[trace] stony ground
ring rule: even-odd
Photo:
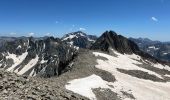
[[[58,77],[44,78],[38,77],[34,77],[20,76],[13,73],[7,72],[3,70],[0,70],[0,100],[88,100],[88,98],[79,95],[65,89],[65,84],[66,86],[67,82],[72,80],[89,76],[93,74],[99,75],[102,79],[110,82],[114,82],[115,80],[114,76],[113,76],[109,73],[95,68],[97,58],[92,54],[92,51],[86,50],[80,50],[80,54],[79,55],[73,62],[72,67],[68,68],[67,67],[68,71]],[[94,93],[97,94],[102,94],[100,95],[96,95],[97,99],[102,100],[119,100],[116,93],[113,93],[109,90],[94,89]],[[108,60],[105,58],[99,57],[101,59]],[[114,94],[115,95],[110,95],[110,94]],[[112,99],[108,98],[112,97]]]
[[[83,100],[87,99],[78,95],[68,91],[64,89],[65,88],[58,85],[60,84],[57,84],[57,80],[51,81],[51,79],[35,78],[26,77],[22,76],[18,76],[18,75],[0,70],[0,100]],[[54,77],[53,79],[55,79]]]

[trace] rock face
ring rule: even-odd
[[[109,52],[110,48],[115,50],[123,54],[125,53],[126,54],[133,54],[133,53],[138,55],[144,58],[145,59],[149,60],[149,61],[157,63],[156,62],[163,64],[167,64],[170,65],[169,62],[163,61],[154,57],[147,53],[140,50],[137,44],[129,39],[120,35],[116,35],[118,34],[113,31],[107,31],[103,33],[102,36],[99,37],[96,41],[91,47],[91,49],[96,50],[100,50]]]
[[[79,31],[75,32],[74,32],[67,34],[63,37],[62,36],[62,41],[63,41],[71,45],[82,48],[89,48],[90,47],[92,43],[94,43],[97,38],[97,37],[92,35],[88,35],[83,32]]]
[[[105,31],[107,32],[103,33],[103,35],[97,39],[95,43],[92,45],[91,49],[99,49],[103,51],[107,51],[109,50],[109,46],[110,47],[121,53],[133,54],[131,53],[139,51],[139,49],[137,45],[135,43],[120,35],[118,35],[113,31]]]
[[[74,47],[69,46],[64,43],[57,38],[50,37],[46,38],[36,39],[32,37],[28,38],[23,38],[17,39],[13,41],[9,41],[4,43],[2,47],[0,49],[0,67],[3,68],[8,71],[14,72],[21,75],[25,75],[34,76],[38,75],[46,77],[50,77],[56,75],[60,75],[65,68],[74,57],[76,55],[77,51]]]
[[[139,39],[130,38],[129,39],[133,41],[139,46],[140,50],[141,50],[148,53],[153,56],[159,59],[167,61],[170,61],[170,43],[168,42],[153,41],[149,39],[137,38]]]

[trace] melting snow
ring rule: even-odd
[[[163,55],[166,55],[170,53],[168,53],[163,53]]]
[[[147,48],[157,50],[160,49],[155,47],[155,46],[151,46]]]
[[[95,42],[95,40],[93,40],[89,38],[88,37],[88,41]]]
[[[132,55],[125,55],[115,52],[114,52],[117,56],[118,54],[118,57],[114,57],[103,53],[94,52],[93,55],[94,53],[97,57],[98,55],[106,58],[107,58],[111,59],[107,61],[99,60],[98,59],[98,63],[99,61],[105,63],[106,63],[106,65],[110,66],[114,66],[115,70],[117,68],[129,70],[140,70],[145,72],[149,72],[147,73],[152,74],[160,78],[162,78],[161,75],[158,74],[152,71],[139,67],[136,65],[134,64],[143,64],[137,61],[136,60],[140,60],[141,58],[138,56],[134,54]],[[133,59],[137,59],[135,60]]]
[[[37,64],[39,58],[37,54],[36,56],[37,57],[33,59],[26,65],[17,73],[20,75],[22,75],[26,72]]]
[[[159,82],[155,82],[148,80],[141,79],[134,77],[131,76],[120,72],[115,69],[118,68],[130,70],[139,70],[147,72],[150,74],[152,74],[156,75],[156,76],[161,78],[162,77],[154,72],[150,71],[149,71],[145,69],[140,68],[133,63],[140,63],[136,61],[129,58],[128,56],[117,53],[118,57],[114,57],[103,53],[94,52],[94,53],[97,57],[98,55],[104,57],[108,59],[108,61],[98,60],[97,59],[98,65],[95,66],[98,68],[107,71],[113,74],[115,77],[117,81],[113,83],[114,88],[113,90],[121,96],[122,96],[121,91],[125,91],[126,92],[131,91],[134,96],[137,100],[170,100],[170,94],[169,96],[170,90],[170,82],[164,83]],[[134,58],[133,56],[132,58]]]
[[[15,49],[20,49],[21,47],[21,45],[20,45]]]
[[[147,72],[150,74],[156,75],[157,77],[162,78],[160,75],[154,72],[141,68],[134,64],[139,64],[141,63],[135,60],[137,60],[141,59],[140,57],[134,54],[132,55],[125,55],[115,52],[118,56],[118,57],[111,56],[106,54],[97,52],[93,52],[94,55],[97,56],[101,56],[106,58],[109,60],[105,61],[100,59],[97,60],[98,64],[97,66],[96,64],[96,68],[110,72],[114,77],[115,75],[116,80],[114,83],[105,81],[103,79],[96,75],[92,75],[84,78],[76,79],[73,80],[67,83],[70,83],[65,86],[67,90],[69,90],[79,94],[88,98],[92,100],[96,100],[95,94],[93,93],[92,89],[99,88],[107,88],[116,93],[120,96],[122,100],[129,100],[133,99],[128,97],[124,95],[123,95],[122,91],[126,92],[133,95],[134,96],[136,100],[170,100],[170,94],[169,96],[170,90],[170,82],[165,83],[159,82],[154,82],[149,80],[141,79],[119,72],[117,69],[118,68],[129,70],[139,70]],[[170,75],[164,75],[166,76],[170,76]],[[109,87],[112,86],[114,87]]]
[[[81,33],[78,33],[80,36],[85,37],[85,35]]]
[[[43,47],[44,50],[46,48],[46,44],[44,42]]]
[[[33,69],[29,75],[30,76],[35,76],[36,75],[34,69]]]
[[[78,36],[74,35],[69,35],[69,36],[64,38],[63,41],[66,40],[70,39],[70,40]]]
[[[76,79],[69,82],[68,85],[64,86],[67,87],[65,88],[79,94],[83,96],[87,97],[92,100],[97,100],[95,95],[92,90],[92,89],[99,88],[111,88],[108,86],[108,82],[105,81],[100,77],[96,75],[91,75],[91,76],[79,79]]]
[[[72,41],[67,43],[71,44],[69,45],[73,45],[75,43]]]
[[[25,59],[28,54],[28,52],[23,53],[22,55],[18,56],[14,54],[10,54],[8,51],[8,56],[6,56],[6,59],[12,59],[14,64],[9,68],[6,70],[9,71],[13,72],[14,68],[23,62],[24,59],[25,61]]]
[[[158,63],[156,64],[149,61],[146,62],[149,62],[153,67],[161,69],[166,69],[164,70],[170,71],[170,66],[166,65],[163,65]]]
[[[2,65],[2,61],[4,60],[0,60],[0,68]]]
[[[43,64],[47,62],[47,60],[43,60],[45,59],[41,60],[41,62],[39,63]]]
[[[170,78],[170,75],[166,74],[167,75],[163,75]]]

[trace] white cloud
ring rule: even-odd
[[[16,35],[16,33],[12,32],[11,31],[10,35]]]
[[[155,17],[151,17],[152,20],[156,22],[159,20]]]
[[[44,35],[49,36],[51,35],[51,33],[47,33]]]
[[[36,35],[34,34],[36,33],[31,33],[33,32],[27,34],[30,36]]]
[[[79,28],[79,30],[83,31],[87,30],[84,28]]]

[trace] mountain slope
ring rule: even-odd
[[[81,95],[86,97],[92,100],[101,100],[105,99],[112,100],[153,100],[170,99],[169,93],[170,85],[170,67],[167,65],[168,63],[158,60],[148,54],[141,51],[139,49],[136,44],[126,38],[122,36],[117,35],[115,32],[111,31],[110,32],[106,31],[102,36],[98,38],[94,44],[92,45],[91,49],[93,49],[96,51],[92,51],[93,57],[90,56],[88,61],[94,61],[91,59],[96,59],[97,64],[95,64],[95,68],[100,69],[98,70],[107,71],[104,73],[108,73],[111,74],[110,77],[114,77],[115,80],[111,81],[111,78],[107,79],[105,77],[109,77],[105,74],[99,75],[94,72],[87,76],[86,77],[74,79],[68,82],[69,84],[66,85],[66,89],[67,89]],[[92,65],[88,63],[82,66],[83,69],[86,66]],[[90,67],[90,71],[92,67]],[[145,59],[148,58],[149,56],[149,59]],[[103,51],[105,52],[100,52]],[[97,92],[95,91],[98,90]],[[108,94],[110,93],[111,95]]]
[[[99,49],[103,51],[108,51],[110,47],[111,48],[112,48],[122,53],[126,53],[130,54],[134,52],[138,52],[139,50],[138,46],[133,42],[128,40],[128,39],[120,35],[117,35],[115,32],[111,31],[105,31],[107,32],[103,33],[103,35],[97,39],[95,43],[92,45],[91,49]]]
[[[48,77],[56,75],[60,75],[65,68],[69,63],[74,57],[76,54],[76,49],[65,44],[60,41],[61,40],[56,38],[51,37],[44,39],[35,39],[32,37],[28,38],[17,39],[14,41],[10,42],[5,42],[1,49],[0,50],[0,67],[5,69],[5,70],[17,73],[21,75],[25,75],[34,76],[38,75],[46,77]]]
[[[108,31],[104,32],[102,36],[97,39],[95,43],[91,46],[91,49],[98,50],[107,51],[108,53],[110,49],[108,48],[112,48],[117,51],[121,53],[132,54],[134,53],[135,54],[139,55],[145,59],[147,59],[148,60],[156,63],[157,62],[164,64],[168,64],[169,66],[169,63],[165,61],[159,60],[161,59],[156,58],[145,52],[141,51],[136,43],[123,36],[119,35],[113,31]]]

